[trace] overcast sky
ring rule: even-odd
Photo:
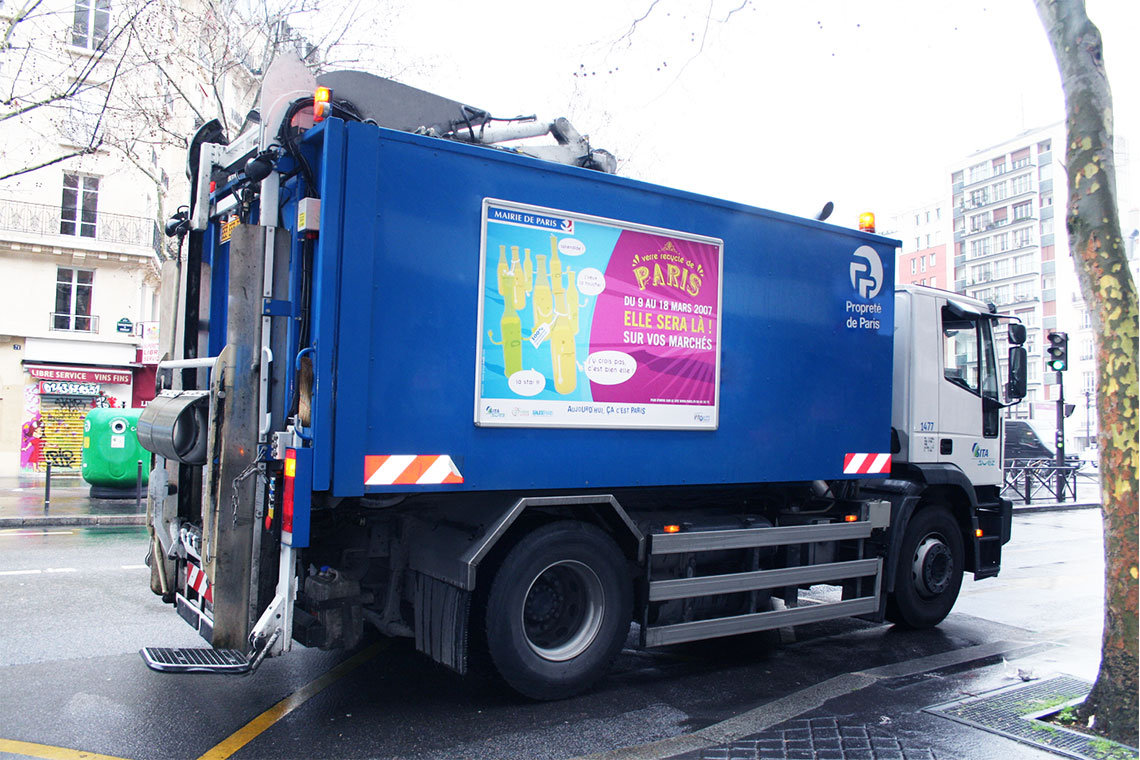
[[[853,226],[860,210],[871,209],[884,216],[935,199],[948,188],[948,166],[973,152],[1014,137],[1018,132],[1063,120],[1063,102],[1056,65],[1032,0],[927,2],[918,0],[838,0],[791,2],[721,0],[583,0],[571,3],[507,0],[408,2],[382,35],[395,48],[386,53],[403,68],[399,80],[507,116],[535,112],[548,118],[565,115],[596,145],[617,154],[623,175],[807,216],[829,199],[836,202],[835,223]],[[1088,0],[1089,15],[1104,34],[1106,66],[1114,94],[1117,135],[1140,135],[1140,3],[1135,0]]]

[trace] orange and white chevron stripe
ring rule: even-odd
[[[885,474],[890,472],[892,461],[891,455],[887,453],[847,453],[844,460],[844,474]]]
[[[187,578],[187,586],[195,591],[207,602],[212,603],[212,589],[204,573],[196,566],[188,562],[186,566]]]
[[[464,483],[464,478],[449,455],[370,455],[365,457],[365,485],[402,485],[453,484]]]

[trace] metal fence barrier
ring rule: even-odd
[[[1080,465],[1058,465],[1050,460],[1028,460],[1014,459],[1006,462],[1003,472],[1003,496],[1029,504],[1035,499],[1063,502],[1069,499],[1076,501],[1076,476]]]

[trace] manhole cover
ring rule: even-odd
[[[984,695],[928,707],[924,711],[1081,760],[1107,758],[1137,758],[1137,750],[1041,721],[1037,718],[1083,700],[1092,688],[1090,683],[1067,676],[1059,676],[1034,683],[1013,685]],[[1106,745],[1112,747],[1106,753]]]

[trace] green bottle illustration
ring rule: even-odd
[[[577,382],[576,348],[573,330],[569,319],[565,291],[560,289],[555,295],[556,319],[550,336],[553,376],[556,391],[561,394],[568,394],[575,390]]]
[[[576,285],[576,280],[573,270],[568,267],[566,271],[568,286],[566,291],[566,295],[569,317],[572,330],[574,335],[577,335],[579,331],[579,305],[578,301],[579,295]]]
[[[528,295],[533,291],[533,267],[529,247],[525,249],[524,266],[525,290]]]
[[[519,246],[511,246],[511,256],[510,273],[512,280],[512,287],[511,287],[514,309],[519,310],[525,308],[526,302],[526,286],[523,275],[523,268],[519,258]]]
[[[553,298],[550,287],[546,266],[546,255],[536,255],[537,265],[532,302],[534,319],[533,329],[537,331],[541,326],[550,323],[553,318]]]
[[[550,271],[552,285],[555,293],[557,293],[563,290],[562,271],[561,263],[558,256],[557,238],[553,233],[550,237],[551,243],[551,248]]]
[[[488,338],[493,345],[501,345],[503,349],[504,374],[507,378],[522,369],[522,340],[521,321],[514,307],[511,299],[505,297],[503,314],[500,323],[502,342],[495,341],[493,337],[493,331],[488,330]],[[503,276],[503,280],[510,289],[514,290],[514,276],[508,273]]]
[[[505,285],[504,277],[508,271],[508,266],[506,260],[506,245],[500,245],[500,255],[497,267],[497,286],[499,295],[506,299],[509,292]]]

